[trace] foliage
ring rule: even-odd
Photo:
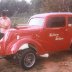
[[[2,0],[0,3],[0,12],[3,10],[8,10],[9,11],[8,15],[11,16],[16,16],[14,15],[18,16],[18,14],[21,14],[23,16],[22,14],[27,15],[30,15],[28,16],[38,13],[51,12],[71,12],[72,10],[72,0],[66,0],[68,1],[64,0],[34,0],[30,1],[33,3],[29,4],[24,0],[23,0],[20,2],[17,1],[19,0]],[[24,14],[24,13],[25,13],[26,14]]]

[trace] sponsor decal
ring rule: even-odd
[[[62,37],[60,37],[60,35],[56,33],[51,33],[50,32],[49,37],[54,37],[56,41],[57,40],[64,40],[64,38]]]

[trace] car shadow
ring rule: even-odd
[[[59,52],[52,54],[47,58],[40,57],[38,60],[38,62],[45,61],[45,60],[48,61],[56,62],[65,61],[67,57],[71,56],[72,55],[72,51],[61,51],[63,52]]]
[[[2,64],[0,68],[0,70],[4,71],[5,70],[7,72],[7,70],[6,69],[14,70],[12,72],[14,71],[19,72],[21,71],[21,72],[24,72],[25,71],[25,72],[33,72],[33,71],[36,71],[37,72],[38,71],[39,72],[39,71],[42,71],[43,69],[47,69],[47,65],[49,67],[50,66],[51,67],[51,65],[55,66],[57,64],[61,62],[67,61],[69,58],[68,57],[72,57],[72,52],[70,51],[57,52],[57,53],[55,53],[49,56],[48,58],[44,58],[44,57],[39,57],[34,67],[29,70],[26,71],[26,70],[22,69],[20,66],[13,63],[9,63],[9,62],[7,62],[6,60],[2,61],[1,65]],[[5,69],[4,69],[5,66]],[[3,66],[3,65],[5,65]],[[72,58],[71,58],[72,59]],[[71,61],[72,61],[72,60]]]

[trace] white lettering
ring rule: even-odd
[[[59,34],[54,33],[50,33],[49,36],[51,37],[55,37],[55,40],[63,40],[65,38],[60,37]]]

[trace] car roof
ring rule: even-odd
[[[72,13],[70,12],[51,12],[49,13],[45,13],[33,15],[31,18],[38,17],[46,17],[50,15],[72,15]]]

